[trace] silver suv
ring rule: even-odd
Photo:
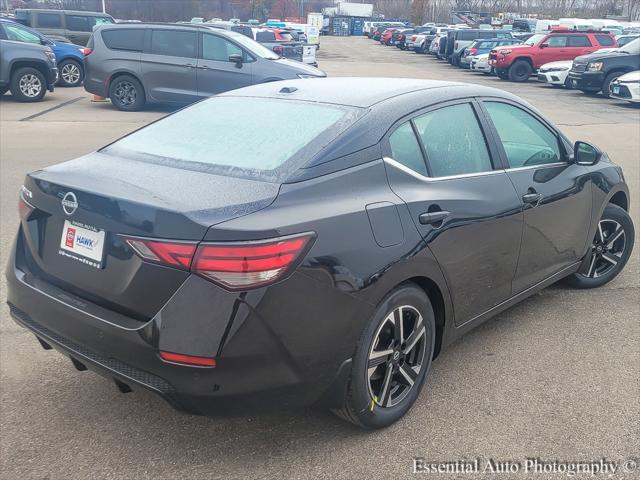
[[[296,61],[283,59],[270,50],[242,34],[205,25],[139,24],[118,24],[97,27],[88,44],[91,51],[85,58],[85,89],[93,94],[109,98],[119,110],[130,111],[140,110],[146,103],[166,103],[187,104],[215,94],[255,84],[288,79],[322,77],[327,75],[320,70]]]

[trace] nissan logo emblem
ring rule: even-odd
[[[76,196],[73,192],[67,192],[62,199],[62,206],[63,210],[67,215],[71,215],[77,210],[78,206],[78,202]]]

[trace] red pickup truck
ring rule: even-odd
[[[582,31],[576,30],[534,34],[522,44],[518,45],[497,47],[489,53],[489,62],[494,68],[497,75],[502,79],[507,79],[517,82],[524,82],[542,65],[550,62],[564,60],[572,60],[578,56],[588,54],[602,48],[617,47],[615,36],[607,32],[588,30]]]

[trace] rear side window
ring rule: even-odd
[[[267,31],[269,32],[257,32],[256,37],[256,41],[261,42],[271,42],[275,41],[275,33],[271,31]]]
[[[389,142],[391,150],[391,154],[393,159],[414,171],[427,177],[427,171],[421,149],[410,122],[407,122],[395,130],[395,131],[389,138]]]
[[[586,35],[573,35],[568,38],[568,42],[567,46],[572,47],[586,47],[591,46],[591,43],[589,39]]]
[[[544,42],[547,43],[549,47],[566,47],[567,45],[567,37],[565,36],[551,36]]]
[[[66,29],[74,31],[91,32],[95,23],[93,17],[90,17],[78,15],[65,15],[66,21]]]
[[[42,28],[62,28],[61,15],[56,13],[38,13],[37,18],[38,26]]]
[[[180,57],[195,58],[196,54],[196,48],[197,36],[196,32],[168,30],[152,30],[151,53],[153,54]]]
[[[461,31],[463,32],[458,32],[456,39],[465,41],[468,40],[473,40],[479,37],[478,32],[471,32]]]
[[[493,169],[485,139],[473,109],[470,104],[460,104],[439,109],[416,118],[414,122],[426,151],[428,164],[433,177],[440,177],[489,171]]]
[[[506,154],[510,167],[514,168],[547,164],[559,162],[562,158],[558,139],[555,134],[541,122],[530,114],[519,108],[508,104],[497,102],[485,102],[485,106],[497,131]]]
[[[166,117],[118,141],[107,148],[106,152],[153,163],[159,163],[181,168],[268,181],[279,181],[289,173],[300,167],[303,161],[308,160],[353,123],[359,117],[359,109],[323,104],[262,98],[226,97],[222,96],[208,99]]]
[[[139,52],[143,52],[144,36],[144,29],[112,29],[110,30],[105,30],[101,32],[103,40],[108,49],[121,50]]]
[[[605,46],[609,47],[610,46],[614,46],[615,43],[613,38],[611,36],[607,35],[595,35],[597,41],[601,46]]]

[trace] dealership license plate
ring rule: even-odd
[[[612,89],[612,93],[615,94],[619,94],[620,92],[620,87],[618,86],[613,86]]]
[[[78,261],[99,269],[103,267],[103,257],[104,249],[105,231],[74,221],[65,220],[61,237],[59,254],[71,259]]]

